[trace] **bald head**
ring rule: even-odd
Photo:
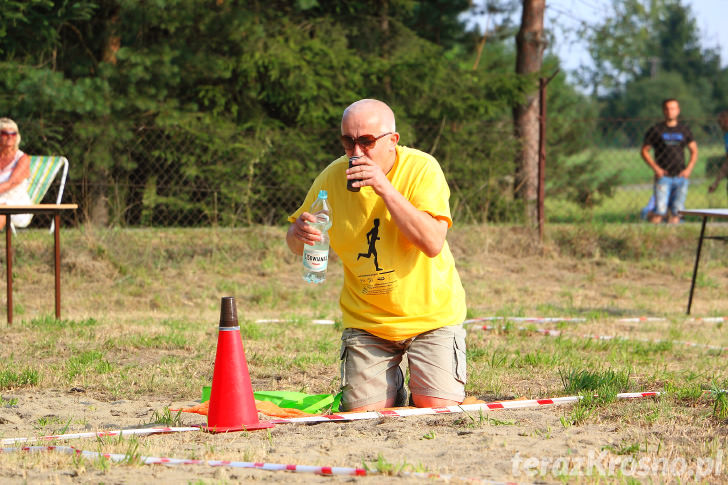
[[[342,140],[346,138],[352,140],[344,144],[344,148],[348,157],[356,156],[363,157],[373,161],[387,174],[394,164],[397,154],[396,148],[399,136],[395,129],[395,121],[393,112],[389,106],[383,102],[373,99],[362,99],[348,106],[342,115],[341,128]]]
[[[345,120],[350,117],[355,117],[359,119],[365,119],[369,122],[379,126],[380,132],[394,132],[396,131],[394,114],[390,107],[384,102],[374,99],[361,99],[348,106],[344,111],[342,118],[342,127]]]

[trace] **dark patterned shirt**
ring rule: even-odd
[[[644,139],[644,145],[649,145],[653,147],[654,151],[654,158],[657,165],[661,168],[667,171],[667,175],[673,177],[678,176],[681,171],[685,169],[685,155],[684,150],[686,146],[694,140],[692,133],[686,125],[679,123],[675,126],[669,128],[664,121],[651,127],[647,132]]]

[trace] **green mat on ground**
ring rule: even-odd
[[[293,408],[298,409],[307,413],[316,414],[330,407],[332,412],[338,412],[341,398],[341,392],[335,395],[325,394],[311,395],[299,392],[287,391],[260,391],[254,393],[254,399],[272,402],[282,408]]]
[[[300,392],[290,391],[259,391],[253,393],[255,400],[271,402],[282,408],[290,408],[297,409],[310,414],[317,414],[330,407],[332,412],[339,412],[340,408],[341,392],[335,395],[327,394],[321,394],[313,395]],[[202,392],[202,402],[209,400],[210,392],[210,386],[204,386]]]

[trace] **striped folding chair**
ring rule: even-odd
[[[68,169],[68,161],[65,157],[59,156],[36,156],[30,156],[30,172],[28,193],[32,203],[37,204],[41,203],[61,168],[63,169],[60,181],[60,185],[55,203],[60,204],[64,190]],[[52,221],[50,230],[53,231],[54,227],[54,222]],[[11,228],[15,234],[15,228],[11,223]]]

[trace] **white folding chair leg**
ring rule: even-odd
[[[62,172],[59,190],[57,197],[56,204],[60,204],[65,186],[66,179],[68,170],[68,161],[65,157],[61,160],[63,161]],[[52,219],[51,225],[49,233],[53,233],[55,228],[55,219]]]

